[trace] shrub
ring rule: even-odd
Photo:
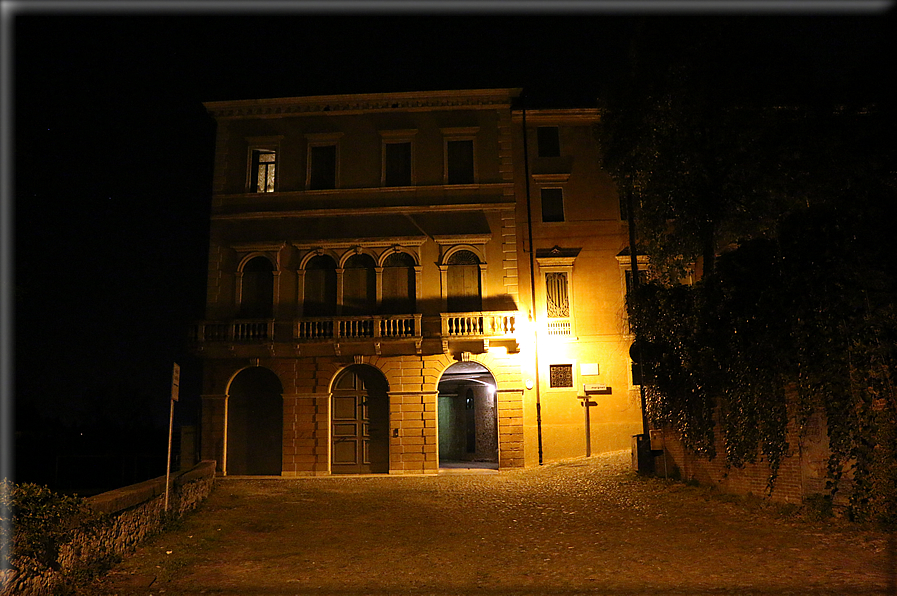
[[[89,511],[81,498],[56,493],[44,486],[29,483],[16,484],[4,479],[0,485],[0,514],[2,563],[5,568],[42,567],[60,571],[59,556],[60,547],[68,541],[76,528]]]

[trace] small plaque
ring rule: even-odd
[[[599,367],[598,363],[581,363],[581,375],[585,376],[588,375],[599,375]]]
[[[612,392],[610,387],[606,385],[602,384],[584,384],[584,393],[589,394],[609,394]]]

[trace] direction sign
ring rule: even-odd
[[[179,395],[179,384],[180,368],[178,364],[174,363],[172,379],[171,401],[178,401]]]

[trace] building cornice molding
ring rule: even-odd
[[[442,245],[455,245],[465,243],[474,246],[481,246],[486,244],[492,240],[493,236],[490,234],[451,234],[449,235],[434,235],[433,238],[436,243]]]
[[[417,248],[424,244],[427,237],[393,237],[344,239],[337,241],[328,241],[318,240],[306,242],[287,241],[286,245],[301,251],[330,250],[345,250],[357,247],[373,249],[388,249],[396,247]],[[239,252],[250,252],[263,249],[267,245],[263,243],[238,243],[230,247]]]
[[[216,221],[266,219],[303,218],[333,217],[359,215],[381,215],[385,213],[404,215],[412,215],[424,213],[449,212],[490,211],[507,211],[515,209],[516,203],[512,202],[502,202],[498,203],[477,203],[442,205],[436,205],[385,207],[324,209],[281,211],[259,211],[212,215],[211,220]]]
[[[217,193],[213,195],[214,200],[218,201],[243,198],[247,197],[271,199],[301,199],[305,197],[319,197],[329,195],[353,195],[412,194],[422,196],[431,196],[435,194],[451,195],[469,191],[484,191],[493,190],[512,191],[514,187],[514,182],[482,182],[477,184],[455,185],[442,184],[434,185],[415,185],[409,186],[342,188],[332,189],[279,191],[272,193]]]
[[[600,121],[601,114],[599,109],[595,108],[574,108],[576,109],[530,110],[525,110],[527,125],[587,124],[593,124]],[[521,122],[523,117],[523,111],[516,109],[512,111],[512,120],[516,123]]]
[[[203,104],[209,114],[216,119],[263,118],[279,118],[297,115],[344,114],[392,111],[427,111],[435,109],[484,109],[509,108],[512,99],[518,96],[521,90],[514,88],[496,89],[456,90],[390,93],[338,95],[205,102]]]

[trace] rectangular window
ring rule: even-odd
[[[633,278],[631,269],[625,269],[625,289],[626,297],[628,297],[632,289],[632,284]],[[638,277],[640,285],[646,284],[649,280],[648,271],[644,269],[639,269],[639,275]]]
[[[408,186],[412,184],[411,166],[412,148],[410,142],[402,142],[400,143],[386,143],[384,146],[384,186]]]
[[[538,157],[560,157],[559,132],[558,127],[537,127],[537,135]]]
[[[262,193],[267,192],[274,192],[275,188],[276,151],[270,150],[256,149],[251,152],[252,166],[251,164],[250,192]]]
[[[549,366],[549,384],[550,388],[571,388],[574,386],[573,371],[573,364],[553,364]]]
[[[568,318],[570,315],[567,276],[566,272],[549,272],[545,274],[546,284],[547,314],[548,318]]]
[[[472,139],[467,140],[452,140],[446,141],[446,184],[470,184],[474,183],[474,144]]]
[[[624,270],[625,287],[624,302],[625,323],[628,333],[632,332],[629,322],[629,296],[632,289],[633,276],[630,267]],[[647,264],[640,263],[639,274],[639,281],[640,285],[648,282],[650,278],[647,269]]]
[[[541,188],[542,221],[546,223],[557,222],[565,222],[564,213],[563,190],[559,188]]]
[[[309,190],[333,189],[336,188],[337,165],[337,146],[335,145],[319,145],[310,147],[310,157]]]

